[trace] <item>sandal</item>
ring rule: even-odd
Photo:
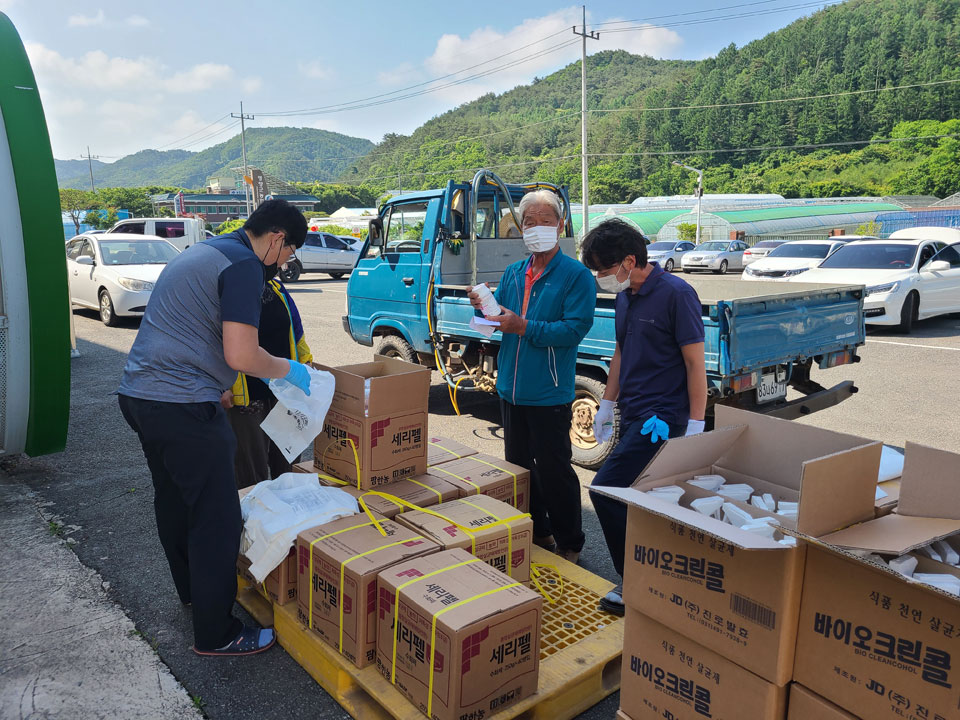
[[[622,584],[617,586],[600,599],[599,604],[599,609],[605,612],[620,616],[625,615],[625,607],[622,598]]]
[[[196,654],[203,656],[238,656],[251,655],[266,651],[276,643],[275,631],[271,629],[262,629],[245,625],[235,639],[221,648],[212,650],[198,650],[194,645],[193,650]]]

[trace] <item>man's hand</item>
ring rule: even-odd
[[[695,435],[704,432],[705,426],[705,420],[696,420],[692,418],[688,420],[685,436]]]
[[[616,406],[616,401],[603,399],[595,416],[593,424],[593,430],[596,441],[601,444],[606,442],[613,436],[614,410]]]
[[[221,395],[220,402],[221,406],[226,410],[228,410],[234,406],[233,399],[233,393],[232,389],[228,389]]]
[[[478,294],[473,291],[472,286],[468,286],[467,288],[468,298],[473,308],[477,310],[482,310],[482,301]],[[490,283],[484,283],[488,288]]]
[[[502,314],[495,316],[484,316],[489,320],[499,322],[499,328],[502,332],[520,335],[524,335],[526,329],[527,321],[512,311],[501,305]]]

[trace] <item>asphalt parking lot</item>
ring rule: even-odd
[[[75,320],[80,356],[73,360],[71,423],[67,449],[62,454],[15,463],[7,470],[10,480],[25,484],[51,504],[48,510],[73,527],[74,550],[82,562],[110,583],[110,596],[122,607],[145,637],[156,642],[158,654],[211,718],[311,717],[348,717],[280,647],[252,658],[206,660],[193,655],[190,617],[177,600],[154,528],[151,481],[135,436],[123,422],[113,395],[128,351],[138,327],[131,321],[118,328],[105,328],[94,313],[77,310]],[[911,441],[960,452],[960,414],[956,413],[960,375],[960,318],[948,317],[920,322],[911,336],[871,330],[866,346],[861,349],[862,363],[826,371],[819,379],[825,386],[851,378],[861,390],[843,404],[802,420],[813,425],[874,438],[898,446]],[[355,344],[341,329],[347,279],[336,281],[325,276],[308,275],[290,288],[302,314],[306,335],[318,362],[337,365],[370,360],[373,349]],[[490,395],[461,394],[457,417],[436,372],[430,398],[432,431],[502,457],[498,402]],[[612,580],[614,575],[592,509],[584,491],[584,519],[588,542],[580,563],[586,568]],[[584,714],[584,718],[611,718],[617,706],[616,695]],[[594,472],[577,469],[583,485],[588,485]]]

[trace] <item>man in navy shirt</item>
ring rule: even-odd
[[[703,432],[707,391],[704,357],[704,332],[701,303],[694,289],[683,280],[666,272],[656,263],[647,263],[646,240],[640,232],[621,220],[611,218],[590,232],[584,240],[581,252],[584,264],[596,272],[598,285],[606,292],[617,293],[615,305],[616,345],[601,406],[594,420],[594,433],[599,443],[607,441],[612,436],[614,407],[620,406],[620,441],[594,478],[592,486],[629,487],[668,438]],[[617,573],[623,575],[626,520],[626,505],[612,498],[590,493]],[[600,601],[603,609],[623,615],[622,584]]]
[[[201,655],[244,655],[266,650],[275,642],[273,631],[245,626],[232,615],[242,522],[234,475],[236,440],[219,398],[241,372],[261,378],[284,378],[309,394],[309,373],[303,364],[271,355],[259,346],[258,329],[264,277],[273,275],[304,242],[307,227],[303,214],[284,200],[270,200],[253,212],[242,230],[191,246],[168,264],[157,281],[126,364],[118,392],[121,412],[140,440],[154,482],[157,529],[181,603],[193,606],[194,650]]]

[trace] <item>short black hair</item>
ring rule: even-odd
[[[263,202],[249,217],[245,222],[243,227],[253,235],[258,236],[271,232],[285,232],[285,245],[294,245],[298,248],[302,247],[307,233],[307,222],[303,214],[294,206],[284,199],[272,199]]]
[[[620,264],[627,256],[634,255],[639,268],[647,267],[647,240],[643,234],[630,224],[618,218],[614,217],[600,223],[586,235],[581,246],[581,258],[584,265],[591,270],[598,271]]]

